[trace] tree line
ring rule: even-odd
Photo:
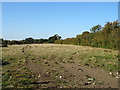
[[[119,40],[120,40],[119,36],[120,34],[120,25],[118,21],[113,21],[115,22],[107,22],[103,27],[100,25],[93,26],[90,30],[90,32],[86,31],[85,31],[81,34],[75,36],[77,37],[71,38],[62,39],[62,37],[57,34],[54,34],[56,35],[50,37],[47,39],[34,39],[31,37],[27,38],[23,40],[18,41],[16,40],[11,40],[13,41],[7,40],[3,40],[2,38],[2,43],[3,47],[4,45],[23,44],[39,44],[48,43],[63,44],[81,45],[86,46],[99,47],[106,48],[115,49],[119,49],[120,44]]]
[[[2,45],[3,47],[9,45],[13,45],[18,44],[16,45],[25,44],[39,44],[50,43],[54,43],[55,40],[60,40],[61,38],[62,37],[57,34],[53,35],[55,36],[52,36],[47,39],[42,39],[44,38],[38,39],[34,39],[31,37],[27,38],[23,40],[18,40],[20,41],[16,40],[5,40],[1,39],[2,43]]]
[[[92,32],[85,31],[80,35],[76,35],[76,37],[74,38],[69,38],[62,40],[56,40],[55,43],[60,44],[68,44],[81,45],[86,46],[99,47],[106,48],[115,49],[119,49],[120,44],[119,40],[120,42],[120,37],[119,39],[120,33],[120,25],[118,21],[113,21],[115,22],[107,22],[103,27],[100,25],[93,26],[90,30]]]

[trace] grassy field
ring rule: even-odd
[[[110,88],[110,87],[114,88],[118,87],[118,51],[108,49],[96,48],[84,46],[67,45],[49,44],[33,44],[29,45],[13,45],[6,47],[2,48],[2,61],[3,59],[2,72],[3,88],[13,87],[16,88],[45,88],[49,87],[66,88],[76,88],[74,87],[83,88]]]

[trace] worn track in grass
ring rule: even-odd
[[[57,58],[57,56],[54,57],[54,53],[53,55],[51,58],[44,58],[37,56],[33,59],[31,59],[30,55],[32,55],[35,53],[31,54],[31,53],[27,51],[36,50],[31,48],[37,47],[35,48],[42,47],[42,49],[46,49],[46,52],[42,52],[43,56],[47,51],[47,48],[49,48],[53,49],[57,47],[61,49],[57,49],[62,51],[62,49],[64,46],[63,44],[61,48],[60,44],[55,47],[55,45],[47,45],[29,45],[27,48],[25,45],[25,50],[24,52],[26,56],[26,64],[27,66],[32,72],[34,74],[37,81],[36,85],[37,84],[39,88],[44,87],[50,87],[67,88],[72,88],[76,87],[81,88],[118,88],[118,79],[116,73],[117,71],[111,73],[110,71],[107,71],[102,68],[96,67],[92,67],[88,64],[82,65],[84,64],[80,64],[79,59],[74,59],[78,53],[78,52],[73,53],[69,59],[72,60],[74,60],[74,62],[60,62]],[[82,48],[94,50],[99,50],[99,49],[104,51],[105,52],[112,52],[112,50],[106,49],[97,48],[85,47],[77,46],[77,48]],[[74,47],[74,45],[69,46],[65,45],[65,47]],[[84,52],[85,54],[85,50],[83,49],[81,49],[82,52],[84,50],[83,54]],[[63,50],[65,50],[64,48]],[[53,52],[55,53],[57,52]],[[40,52],[39,54],[41,54]],[[61,59],[63,59],[62,57]],[[83,59],[84,61],[84,58]]]

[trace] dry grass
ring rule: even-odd
[[[85,64],[83,65],[89,64],[91,66],[95,66],[106,69],[107,70],[117,70],[117,62],[118,64],[117,59],[118,51],[116,51],[108,49],[95,48],[84,46],[67,45],[51,44],[38,44],[34,45],[29,45],[32,47],[28,49],[27,48],[27,53],[31,54],[29,56],[37,61],[38,60],[34,58],[39,58],[48,60],[52,61],[56,61],[60,63],[65,62],[73,63],[76,62],[80,62],[80,64]],[[11,50],[10,51],[15,47],[16,46],[11,46]],[[23,46],[18,46],[18,48],[22,47]],[[20,51],[15,50],[18,52]],[[19,55],[21,55],[20,53]]]

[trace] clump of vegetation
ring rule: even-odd
[[[0,44],[3,46],[0,46],[1,47],[8,47],[8,45],[6,44]]]
[[[67,81],[63,80],[59,80],[55,83],[62,83],[64,84],[69,83]]]
[[[11,64],[9,62],[4,60],[3,62],[2,60],[2,65],[6,65]]]

